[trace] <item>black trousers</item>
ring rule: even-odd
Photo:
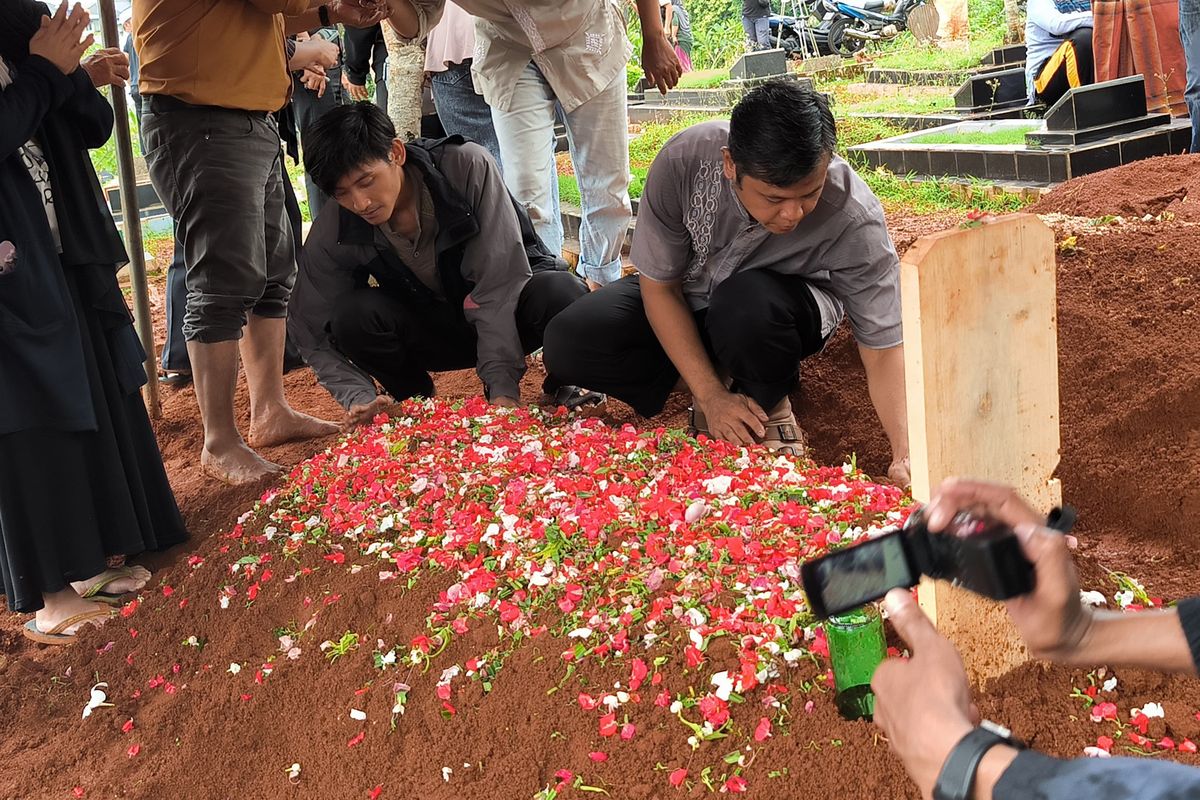
[[[349,359],[376,379],[393,398],[400,400],[415,396],[433,397],[434,387],[430,373],[471,368],[477,364],[476,332],[456,308],[446,303],[431,304],[390,294],[380,288],[362,288],[349,293],[336,304],[329,325],[334,346]],[[548,271],[534,274],[521,293],[516,312],[516,322],[523,350],[527,355],[541,347],[547,326],[556,315],[588,292],[586,286],[576,275],[563,271]]]
[[[799,361],[822,350],[820,310],[804,279],[765,270],[750,270],[738,273],[719,284],[710,297],[708,308],[693,311],[704,346],[716,365],[732,376],[734,388],[755,400],[764,410],[773,408],[799,385]],[[680,375],[658,340],[646,316],[638,276],[629,276],[588,295],[554,319],[546,333],[543,356],[549,383],[577,385],[608,394],[631,405],[640,414],[649,418],[661,412]]]
[[[1060,46],[1038,70],[1035,80],[1035,91],[1039,101],[1050,107],[1060,99],[1072,88],[1089,85],[1094,82],[1094,66],[1092,42],[1093,27],[1081,27],[1070,33]]]

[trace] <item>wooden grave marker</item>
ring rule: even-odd
[[[1053,232],[1035,216],[1018,213],[976,227],[949,231],[919,239],[902,258],[901,276],[905,347],[906,388],[914,499],[924,502],[945,477],[958,476],[993,480],[1013,486],[1037,508],[1047,510],[1061,502],[1061,486],[1054,476],[1060,449],[1056,316],[1055,247]],[[954,641],[975,681],[997,676],[1027,659],[1026,651],[1001,605],[942,582],[925,581],[920,588],[921,605],[942,632]]]

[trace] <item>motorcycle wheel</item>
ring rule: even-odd
[[[844,17],[838,16],[831,20],[828,28],[823,30],[819,29],[815,32],[818,48],[823,54],[838,55],[845,57],[852,56],[865,46],[865,40],[846,36],[845,32],[850,22]]]

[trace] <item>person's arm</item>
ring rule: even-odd
[[[365,87],[370,69],[370,59],[374,37],[379,34],[373,27],[364,29],[347,29],[344,36],[343,47],[343,74],[350,83],[356,86]]]
[[[60,111],[63,117],[78,129],[85,147],[92,149],[102,147],[112,135],[115,119],[113,108],[93,83],[93,79],[86,69],[81,67],[69,76],[75,87],[74,93],[64,102]]]
[[[850,219],[840,235],[828,247],[822,257],[828,266],[832,294],[844,304],[866,374],[870,397],[891,446],[892,461],[887,474],[898,484],[907,486],[910,476],[900,301],[899,280],[899,259],[889,237],[881,206],[872,198],[862,212]]]
[[[1198,675],[1200,656],[1200,599],[1184,600],[1178,609],[1152,610],[1135,613],[1095,611],[1081,602],[1077,576],[1066,537],[1043,526],[1045,517],[1028,506],[1014,489],[999,484],[953,478],[942,483],[926,508],[926,519],[931,531],[941,531],[960,510],[970,510],[988,515],[1014,528],[1027,558],[1034,564],[1036,578],[1034,592],[1005,603],[1011,619],[1034,656],[1073,666],[1121,666]]]
[[[1107,759],[1085,758],[1063,760],[1030,751],[1018,754],[994,780],[991,771],[980,770],[977,776],[975,800],[1026,800],[1030,798],[1044,798],[1048,800],[1073,800],[1080,797],[1101,798],[1125,798],[1141,800],[1177,800],[1200,797],[1200,770],[1176,763],[1140,758],[1113,758]]]
[[[664,29],[658,0],[636,0],[638,15],[641,22],[643,41],[641,64],[649,83],[657,87],[664,96],[668,90],[676,86],[682,74],[682,66],[670,43],[667,39]]]
[[[336,66],[338,62],[339,52],[338,45],[322,37],[312,37],[305,40],[296,42],[294,52],[289,56],[288,65],[289,70],[295,72],[316,67],[324,69]]]
[[[323,26],[319,11],[321,5],[326,5],[331,25],[342,24],[350,28],[370,27],[386,17],[388,10],[384,0],[320,0],[246,0],[268,13],[282,13],[285,17],[285,33],[292,34],[314,29]]]
[[[467,143],[457,147],[447,145],[439,165],[451,184],[458,187],[473,210],[480,231],[464,248],[461,266],[463,277],[474,286],[464,301],[465,317],[477,333],[477,373],[484,384],[489,401],[520,401],[520,379],[525,373],[525,357],[516,321],[516,312],[521,293],[532,274],[516,210],[498,168],[481,145]]]
[[[903,344],[889,348],[874,349],[860,345],[859,352],[865,370],[869,394],[882,426],[891,446],[892,462],[888,472],[889,478],[902,487],[911,483],[907,423]]]
[[[9,157],[33,137],[46,115],[60,107],[75,91],[76,83],[72,78],[41,56],[30,56],[21,66],[10,85],[0,92],[0,117],[5,121],[0,127],[0,159]]]
[[[1027,9],[1027,22],[1033,24],[1054,36],[1065,36],[1078,28],[1092,25],[1093,21],[1092,11],[1084,11],[1064,13],[1058,11],[1052,0],[1030,0]]]
[[[685,226],[684,198],[690,197],[690,178],[680,161],[673,158],[669,143],[650,166],[639,205],[638,223],[630,256],[640,274],[639,279],[646,315],[660,343],[692,393],[705,416],[709,434],[739,444],[749,444],[762,435],[768,415],[750,398],[727,390],[703,346],[695,320],[683,293],[684,279],[693,255],[691,237]]]
[[[327,328],[337,301],[355,288],[353,273],[341,265],[332,251],[336,246],[336,229],[340,208],[331,204],[319,217],[300,252],[297,277],[288,309],[288,334],[307,364],[312,368],[323,387],[347,410],[372,404],[378,398],[374,380],[364,371],[354,365],[334,347]]]
[[[385,23],[390,25],[400,39],[405,42],[419,41],[425,39],[432,28],[440,21],[445,5],[445,0],[386,0],[390,10]]]

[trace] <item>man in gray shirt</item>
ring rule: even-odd
[[[394,399],[434,395],[430,372],[476,367],[488,399],[498,405],[518,405],[526,355],[539,347],[549,319],[586,292],[586,286],[539,240],[525,212],[508,194],[496,163],[482,146],[454,137],[440,141],[420,140],[404,145],[385,112],[366,102],[334,109],[315,122],[306,133],[305,165],[315,181],[338,203],[327,205],[312,227],[299,260],[299,273],[290,309],[289,333],[323,385],[347,411],[347,424],[366,422]],[[376,392],[376,379],[392,397]]]
[[[708,122],[689,128],[669,141],[654,161],[644,186],[631,257],[640,273],[590,294],[554,320],[547,331],[543,358],[552,381],[585,385],[623,400],[645,417],[658,414],[681,377],[694,396],[696,429],[739,445],[758,441],[795,454],[804,448],[788,398],[797,386],[799,361],[820,351],[845,315],[849,319],[866,371],[869,392],[892,447],[891,478],[903,484],[909,480],[898,259],[887,232],[880,203],[847,163],[835,155],[835,124],[824,97],[791,82],[775,81],[749,92],[735,108],[730,122]]]

